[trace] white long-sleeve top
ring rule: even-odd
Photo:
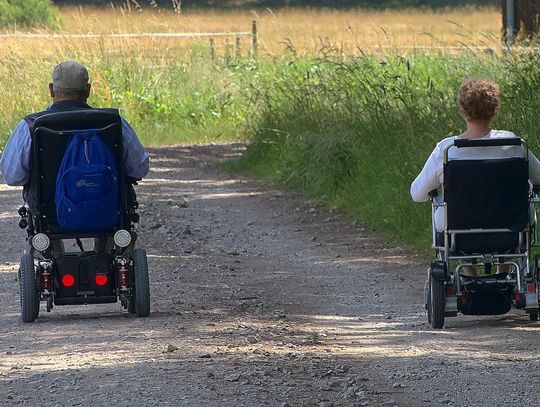
[[[423,202],[429,199],[429,192],[442,186],[443,176],[443,167],[444,153],[445,149],[455,141],[460,136],[453,136],[444,139],[438,143],[429,157],[420,173],[412,183],[410,190],[412,199],[417,202]],[[503,147],[485,147],[451,148],[449,151],[449,160],[464,159],[489,159],[523,157],[523,146],[505,146]],[[540,161],[529,150],[529,178],[533,184],[540,184]],[[493,130],[481,139],[494,138],[516,138],[515,134],[511,132],[502,130]],[[439,207],[435,214],[435,221],[437,230],[442,230],[444,226],[444,212]]]

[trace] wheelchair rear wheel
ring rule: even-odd
[[[27,323],[34,322],[37,318],[39,314],[40,298],[40,294],[39,294],[35,267],[33,258],[30,254],[26,253],[21,256],[20,265],[20,291],[21,313],[21,318],[22,322]]]
[[[150,313],[150,295],[149,282],[148,267],[146,251],[143,249],[135,249],[133,253],[134,285],[134,295],[129,301],[134,303],[134,310],[137,316],[142,317],[147,317]],[[131,312],[133,306],[130,303],[127,310]]]
[[[444,327],[446,295],[445,291],[444,282],[435,280],[430,276],[429,283],[429,294],[427,297],[428,319],[434,329],[440,329]]]

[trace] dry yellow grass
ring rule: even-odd
[[[209,32],[250,31],[252,19],[258,21],[260,33],[260,49],[262,55],[279,55],[287,48],[285,44],[289,42],[300,55],[313,54],[320,50],[321,46],[330,44],[348,53],[355,53],[360,48],[367,52],[390,48],[396,50],[406,51],[413,47],[426,47],[464,44],[470,46],[495,46],[499,44],[501,17],[496,8],[472,8],[438,11],[421,10],[391,11],[377,11],[355,10],[350,11],[289,9],[258,11],[211,11],[189,12],[179,15],[166,11],[157,12],[150,9],[140,12],[135,11],[127,12],[120,9],[62,8],[59,34],[84,33],[106,34],[112,33],[167,32]],[[92,54],[132,52],[138,54],[161,55],[172,54],[177,56],[190,49],[193,42],[207,44],[209,39],[154,39],[57,39],[53,41],[45,39],[0,39],[0,54],[53,56],[77,53]],[[222,52],[224,39],[215,40]],[[243,46],[247,48],[249,39],[245,37]]]

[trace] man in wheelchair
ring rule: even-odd
[[[54,305],[109,303],[120,301],[129,312],[148,317],[150,310],[150,299],[147,258],[144,249],[134,248],[137,237],[136,229],[139,219],[133,185],[147,174],[149,169],[149,158],[133,129],[116,109],[95,109],[86,103],[91,88],[87,69],[77,62],[67,61],[55,66],[49,88],[53,102],[45,111],[28,115],[17,125],[7,143],[0,160],[0,169],[7,184],[23,186],[24,205],[19,209],[20,227],[27,230],[28,244],[21,258],[19,273],[22,322],[33,322],[39,315],[40,301],[45,302],[47,311],[51,311]],[[65,241],[76,241],[77,251],[65,250]]]
[[[416,202],[432,200],[432,244],[437,259],[430,264],[425,290],[425,296],[428,319],[434,328],[443,328],[445,317],[456,316],[459,311],[466,315],[494,315],[507,313],[514,306],[527,312],[532,320],[538,319],[539,307],[539,261],[532,258],[531,247],[537,243],[535,205],[537,201],[536,192],[540,191],[540,163],[523,142],[511,132],[491,129],[490,125],[499,103],[500,96],[499,87],[491,81],[480,79],[470,79],[461,84],[459,96],[460,109],[467,123],[467,130],[461,135],[446,138],[437,144],[420,173],[411,185],[411,195]]]

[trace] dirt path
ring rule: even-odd
[[[0,283],[3,288],[0,294],[0,405],[34,406],[348,406],[539,406],[538,384],[540,373],[539,322],[529,322],[527,316],[518,312],[499,317],[461,317],[449,319],[446,330],[430,330],[421,306],[425,261],[374,237],[372,233],[332,212],[317,207],[305,200],[247,179],[237,178],[214,168],[217,161],[238,153],[240,145],[218,145],[151,149],[153,171],[137,190],[142,204],[140,242],[149,252],[152,294],[152,316],[140,320],[124,312],[118,304],[108,305],[57,307],[48,315],[43,308],[36,324],[20,323],[16,271],[23,234],[17,227],[16,209],[20,202],[18,189],[0,185]],[[184,195],[190,200],[188,209],[177,206]]]

